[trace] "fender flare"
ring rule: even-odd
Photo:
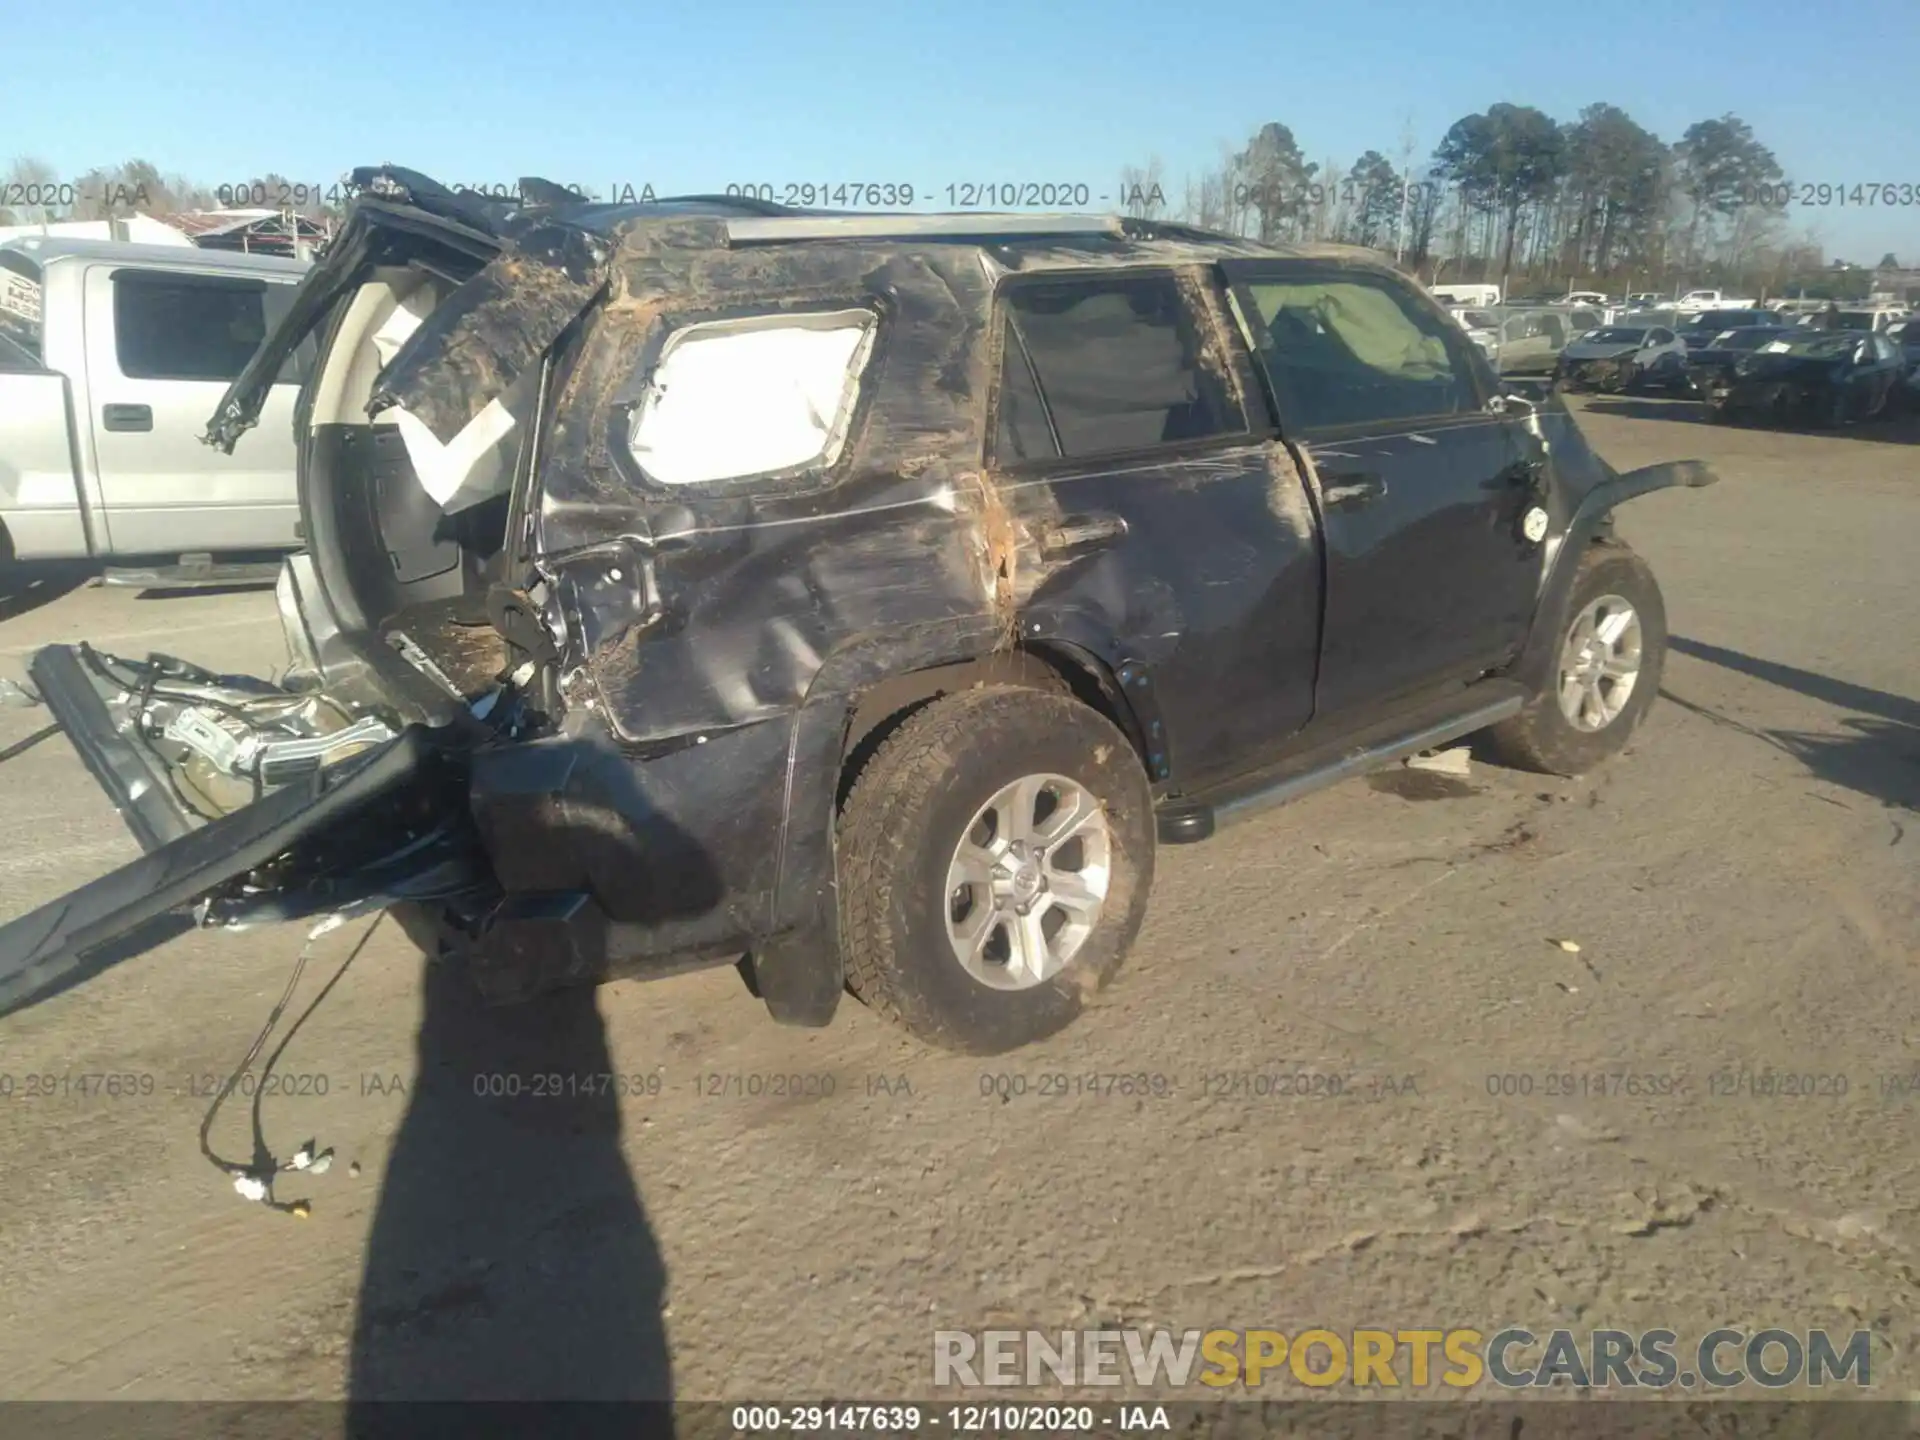
[[[1592,487],[1580,502],[1547,561],[1530,631],[1512,674],[1532,689],[1543,683],[1553,660],[1561,622],[1582,556],[1590,544],[1604,539],[1610,529],[1613,512],[1619,505],[1664,488],[1701,488],[1717,483],[1719,475],[1701,459],[1663,462],[1616,474]]]
[[[891,674],[965,660],[990,649],[1004,632],[991,617],[981,614],[860,640],[830,653],[817,671],[790,721],[775,875],[763,931],[753,942],[748,964],[752,986],[777,1021],[816,1028],[830,1023],[845,984],[840,945],[834,845],[835,809],[843,743],[856,698],[861,689]]]
[[[893,676],[969,662],[1006,648],[1007,630],[990,616],[970,616],[867,639],[832,652],[815,675],[790,725],[775,879],[763,930],[752,946],[750,969],[754,989],[777,1021],[822,1027],[831,1021],[844,988],[834,850],[835,811],[847,729],[862,690]],[[1056,624],[1028,619],[1019,634],[1026,647],[1047,651],[1082,669],[1121,711],[1136,745],[1145,733],[1133,699],[1113,680],[1106,652],[1112,648],[1093,630],[1055,615]]]

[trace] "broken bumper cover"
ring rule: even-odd
[[[117,727],[78,650],[58,645],[37,653],[29,671],[43,699],[146,853],[132,862],[0,927],[0,1015],[25,1007],[118,958],[126,958],[167,937],[160,921],[200,901],[202,922],[232,925],[326,913],[352,913],[405,899],[471,892],[482,880],[463,815],[450,825],[445,800],[464,791],[464,755],[425,727],[411,726],[390,742],[266,793],[253,803],[202,824],[175,796],[164,765]]]
[[[1558,368],[1563,385],[1573,389],[1590,388],[1608,390],[1623,388],[1637,376],[1633,359],[1629,356],[1581,360],[1563,360]]]
[[[756,982],[777,1017],[823,1025],[836,1007],[840,984],[829,874],[787,874],[822,900],[783,920],[776,905],[786,794],[763,779],[785,768],[791,729],[782,719],[714,733],[641,759],[600,732],[487,744],[464,728],[409,725],[394,739],[284,784],[229,813],[203,822],[177,796],[166,765],[111,709],[87,662],[111,662],[64,645],[39,652],[30,669],[42,697],[146,853],[129,864],[0,927],[0,1016],[166,940],[181,926],[159,923],[192,907],[200,924],[228,927],[367,911],[413,901],[438,915],[440,940],[460,950],[480,993],[497,1004],[621,976],[652,978],[754,954]]]
[[[29,665],[29,676],[45,704],[60,723],[89,772],[111,800],[143,850],[154,851],[190,833],[196,822],[173,795],[163,770],[154,757],[130,741],[116,728],[75,647],[53,646],[38,651]]]

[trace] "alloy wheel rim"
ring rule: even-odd
[[[976,811],[955,848],[947,871],[945,917],[950,949],[970,977],[995,990],[1026,990],[1054,978],[1072,962],[1100,923],[1112,880],[1112,834],[1105,808],[1085,787],[1067,777],[1051,773],[1025,776],[1001,788]]]
[[[1594,734],[1612,724],[1626,707],[1636,687],[1642,666],[1644,637],[1641,621],[1634,607],[1622,597],[1608,593],[1587,604],[1574,619],[1563,644],[1559,670],[1558,701],[1563,716],[1577,730]]]

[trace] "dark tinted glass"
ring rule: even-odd
[[[1172,276],[1102,277],[1019,286],[1007,293],[1008,308],[1037,373],[1040,396],[1059,436],[1060,453],[1070,457],[1136,449],[1243,432],[1247,426],[1224,375],[1203,363],[1198,331]],[[1042,442],[1051,454],[1030,424],[1017,440],[1025,448]],[[1018,375],[1008,389],[1019,406]],[[1012,368],[1017,354],[1009,350],[1007,366]]]
[[[170,276],[118,274],[113,278],[117,360],[122,374],[135,379],[230,381],[238,375],[265,336],[264,284],[259,282],[185,279]]]
[[[1010,325],[1003,325],[1003,355],[1002,378],[997,400],[998,414],[994,455],[999,462],[1051,458],[1058,455],[1023,346]]]

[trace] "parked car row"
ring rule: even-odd
[[[1448,310],[1497,371],[1506,376],[1550,376],[1567,345],[1583,334],[1609,322],[1611,312],[1602,308],[1565,306],[1557,304],[1527,305],[1519,303],[1486,307],[1458,307]]]
[[[1662,325],[1614,325],[1587,332],[1565,348],[1554,372],[1558,388],[1616,393],[1657,389],[1700,396],[1715,420],[1761,419],[1777,423],[1836,427],[1908,406],[1920,396],[1914,385],[1916,349],[1903,346],[1887,334],[1845,329],[1816,330],[1773,323],[1736,323],[1720,329],[1717,323],[1670,328]],[[1718,317],[1748,319],[1767,312],[1714,312]]]
[[[1809,423],[1833,428],[1883,414],[1899,402],[1908,364],[1904,351],[1885,335],[1844,331],[1805,332],[1797,329],[1778,334],[1704,379],[1700,389],[1715,420],[1758,418],[1780,423]]]

